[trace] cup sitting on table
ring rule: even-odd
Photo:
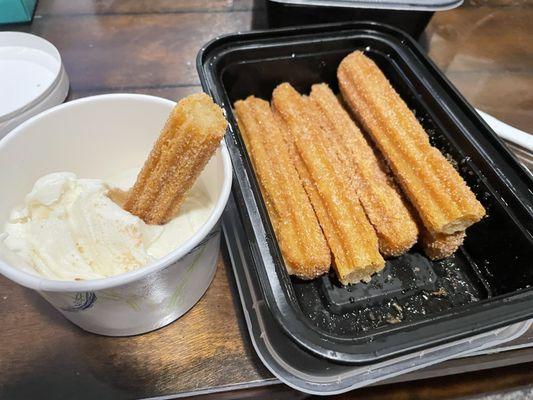
[[[137,269],[122,274],[101,279],[70,281],[46,279],[28,271],[28,265],[22,265],[22,259],[2,245],[0,253],[0,273],[19,284],[37,291],[70,321],[88,331],[108,336],[125,336],[143,333],[165,326],[185,313],[203,296],[214,276],[218,257],[220,237],[219,219],[224,209],[231,189],[232,169],[228,152],[223,142],[200,176],[214,206],[207,220],[191,237],[165,256]],[[136,94],[110,94],[79,99],[56,107],[37,115],[16,128],[0,142],[0,187],[4,188],[0,206],[0,221],[2,225],[7,221],[11,210],[22,201],[37,179],[46,174],[59,171],[72,171],[79,177],[107,179],[117,173],[143,164],[175,103],[161,98]]]

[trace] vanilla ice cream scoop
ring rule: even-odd
[[[147,225],[139,218],[126,211],[107,196],[111,186],[102,180],[94,179],[79,179],[74,173],[60,172],[46,175],[38,180],[22,205],[13,210],[5,227],[5,245],[25,260],[38,274],[50,279],[71,280],[104,278],[133,270],[169,253],[191,236],[207,219],[212,207],[208,194],[197,188],[191,191],[189,203],[180,215],[165,225]]]

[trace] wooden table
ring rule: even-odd
[[[282,385],[270,375],[255,354],[248,336],[229,263],[222,248],[217,275],[208,292],[194,308],[178,321],[155,332],[130,338],[106,338],[87,333],[69,323],[36,293],[0,277],[0,397],[10,399],[48,398],[53,399],[114,399],[195,394],[225,391],[224,398],[307,398]],[[58,47],[71,80],[70,99],[101,93],[116,92],[146,93],[174,99],[200,90],[194,58],[202,44],[222,33],[265,27],[266,15],[262,1],[242,0],[41,0],[32,25],[10,28],[43,36]],[[459,9],[438,13],[431,22],[424,39],[430,55],[471,102],[477,107],[521,129],[533,131],[533,2],[526,0],[472,0]],[[522,365],[533,361],[533,350],[524,349],[500,354],[452,361],[400,378],[404,380],[427,379],[362,389],[340,397],[368,399],[453,398],[512,390],[524,394],[532,391],[522,386],[533,384],[533,364]],[[533,331],[527,336],[533,341]],[[439,378],[430,377],[455,374]]]

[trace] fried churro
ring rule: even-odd
[[[341,283],[346,284],[369,280],[371,275],[384,267],[384,261],[379,252],[378,239],[362,208],[352,187],[342,168],[341,163],[321,129],[314,123],[314,119],[303,98],[289,83],[283,83],[274,90],[272,99],[273,107],[286,125],[285,134],[287,141],[293,142],[292,153],[295,164],[310,198],[332,252],[334,262],[333,266]]]
[[[461,231],[451,234],[442,234],[432,235],[426,230],[422,228],[420,231],[420,240],[419,242],[426,255],[433,260],[439,260],[450,256],[462,245],[466,235],[465,231]]]
[[[431,235],[450,234],[465,230],[469,226],[478,221],[486,214],[483,207],[458,173],[440,152],[430,144],[428,136],[412,112],[403,101],[374,62],[367,57],[359,50],[347,56],[340,64],[337,74],[341,91],[346,102],[364,127],[388,162],[394,175],[407,197],[416,209],[425,227]]]
[[[358,128],[329,87],[325,84],[314,84],[308,99],[319,109],[313,114],[318,124],[323,128],[330,139],[330,143],[342,162],[347,175],[351,180],[363,208],[378,237],[380,251],[383,256],[399,256],[411,248],[417,240],[418,230],[415,222],[394,184],[386,173],[382,164]]]
[[[221,108],[215,104],[208,95],[203,93],[191,95],[179,101],[173,110],[142,169],[124,204],[124,209],[139,217],[149,224],[164,224],[178,212],[186,194],[192,186],[220,144],[226,130],[227,124]]]
[[[331,262],[330,251],[318,222],[317,218],[297,172],[291,160],[285,139],[267,101],[250,96],[245,100],[237,101],[234,105],[240,131],[243,137],[257,176],[265,202],[288,272],[304,279],[311,279],[328,272]]]

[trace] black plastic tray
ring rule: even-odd
[[[367,363],[493,329],[533,316],[533,211],[533,179],[426,56],[412,39],[396,29],[375,23],[348,23],[236,34],[220,37],[206,45],[198,54],[197,65],[203,86],[226,110],[231,132],[225,137],[234,167],[233,191],[249,242],[258,278],[268,307],[279,324],[294,341],[315,354],[338,362]],[[362,49],[376,61],[431,135],[432,142],[455,161],[459,170],[488,210],[488,217],[470,229],[464,245],[451,259],[432,263],[420,255],[415,247],[408,255],[388,261],[387,274],[376,275],[370,284],[358,284],[346,288],[340,287],[333,276],[313,281],[301,281],[288,276],[247,154],[236,125],[231,108],[232,103],[251,94],[268,99],[277,83],[289,81],[300,91],[307,93],[313,83],[326,82],[336,91],[336,68],[343,57],[355,49]],[[411,264],[414,274],[404,274],[399,266]],[[398,292],[397,285],[384,286],[385,282],[398,279],[403,289]]]
[[[368,385],[381,383],[388,384],[391,378],[430,366],[452,358],[482,354],[487,351],[505,351],[505,344],[523,335],[529,328],[531,322],[527,321],[471,337],[368,365],[352,365],[332,361],[307,351],[290,339],[279,326],[266,305],[257,276],[252,260],[247,238],[245,234],[239,213],[231,194],[222,218],[222,225],[225,240],[245,319],[253,346],[264,365],[281,381],[298,390],[317,395],[329,395],[341,393]]]
[[[430,21],[434,13],[430,5],[424,10],[417,10],[416,7],[403,7],[408,9],[394,9],[374,8],[317,6],[305,4],[289,4],[268,0],[266,2],[268,26],[272,28],[278,28],[299,25],[304,25],[324,23],[356,21],[373,21],[390,25],[406,32],[416,38],[420,36]]]

